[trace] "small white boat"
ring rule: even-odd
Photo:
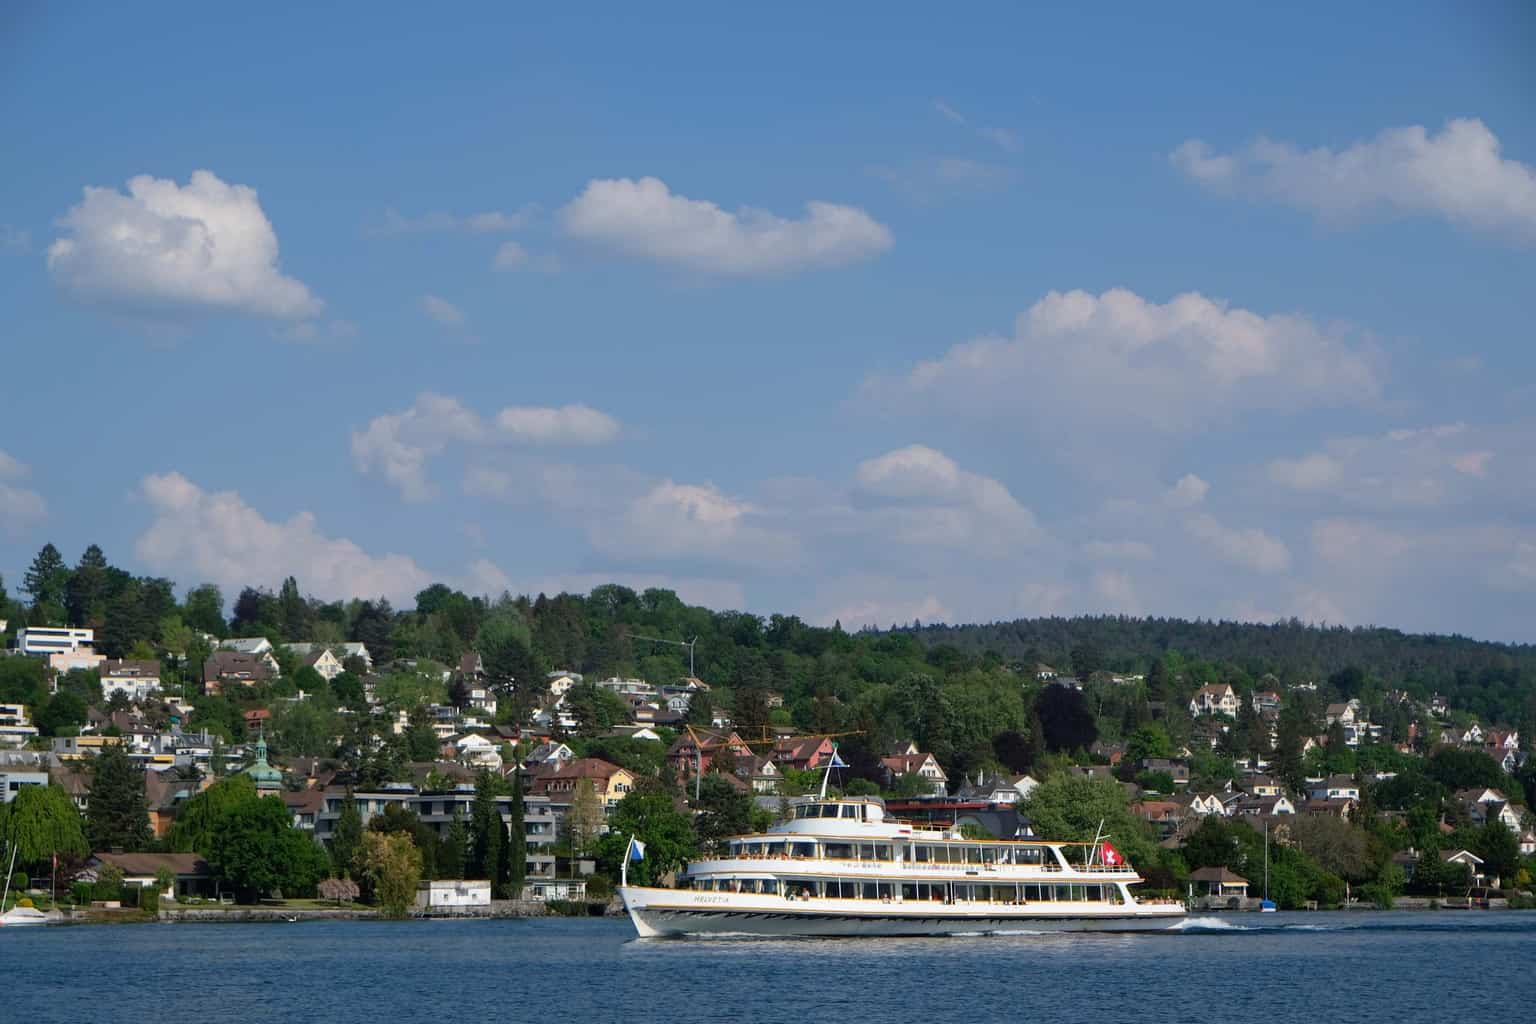
[[[48,923],[50,919],[49,915],[33,907],[18,906],[0,915],[0,928],[20,927],[42,925]]]

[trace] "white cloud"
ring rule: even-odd
[[[494,259],[494,269],[501,271],[511,271],[523,269],[528,266],[530,259],[529,254],[525,247],[515,241],[507,241],[500,245]]]
[[[465,215],[456,215],[441,211],[432,212],[413,218],[403,216],[393,209],[386,210],[381,223],[372,229],[373,234],[390,235],[433,233],[448,233],[491,234],[517,231],[527,226],[535,212],[533,207],[525,207],[513,212],[487,211]]]
[[[13,536],[19,536],[27,530],[45,521],[48,505],[39,493],[13,484],[29,475],[30,467],[0,449],[0,532]]]
[[[442,454],[451,443],[484,446],[503,444],[553,446],[602,444],[618,438],[621,427],[616,419],[582,404],[553,407],[505,407],[489,423],[454,397],[425,392],[404,412],[376,416],[365,429],[352,433],[351,446],[355,467],[363,474],[376,473],[398,488],[407,501],[425,501],[435,493],[424,472],[429,458]],[[474,469],[466,483],[468,493],[491,494],[510,488],[510,478],[492,469]]]
[[[1115,613],[1126,614],[1139,614],[1143,607],[1132,579],[1124,573],[1105,571],[1094,574],[1092,581],[1093,592],[1102,603],[1104,610]]]
[[[626,504],[618,517],[593,521],[588,530],[598,548],[615,557],[640,560],[675,559],[685,561],[705,560],[764,568],[781,568],[798,556],[798,547],[789,533],[765,525],[759,509],[745,500],[725,494],[712,483],[695,484],[677,483],[667,478]]]
[[[1511,232],[1536,240],[1536,168],[1502,156],[1499,139],[1480,119],[1452,119],[1435,135],[1418,125],[1389,129],[1369,140],[1356,142],[1339,151],[1324,147],[1304,151],[1290,144],[1261,139],[1230,155],[1217,154],[1202,140],[1186,140],[1169,157],[1180,171],[1203,187],[1280,201],[1334,220],[1355,217],[1383,209],[1396,213],[1438,215],[1454,223],[1473,228]]]
[[[997,480],[962,470],[952,459],[937,450],[921,445],[912,445],[860,463],[855,474],[855,500],[861,505],[870,507],[890,522],[897,540],[906,543],[969,547],[1006,547],[1034,542],[1040,533],[1034,516]]]
[[[440,324],[447,326],[461,326],[465,321],[465,314],[456,306],[441,297],[429,294],[422,297],[419,301],[419,307],[426,316]]]
[[[0,483],[0,529],[9,535],[18,536],[33,527],[41,524],[47,518],[47,504],[40,494],[32,490]]]
[[[358,325],[352,321],[341,319],[336,319],[323,322],[309,320],[293,323],[277,329],[276,336],[284,341],[302,344],[313,344],[346,340],[356,337],[359,332]]]
[[[1337,438],[1326,441],[1322,450],[1294,459],[1277,459],[1267,466],[1268,478],[1285,488],[1355,505],[1397,510],[1463,503],[1482,504],[1492,499],[1515,505],[1530,498],[1529,474],[1536,471],[1533,433],[1528,425],[1503,428],[1480,427],[1474,430],[1461,422],[1428,427],[1396,429],[1381,435]],[[1503,470],[1495,478],[1488,470],[1495,463]]]
[[[1128,560],[1143,561],[1153,559],[1155,551],[1151,546],[1143,541],[1091,541],[1083,544],[1083,551],[1089,558],[1107,561],[1124,561]]]
[[[371,555],[349,539],[326,536],[319,530],[312,514],[302,511],[283,523],[265,518],[236,492],[207,492],[179,473],[145,476],[139,491],[153,513],[150,525],[136,542],[135,553],[151,569],[184,578],[209,581],[230,588],[259,584],[274,586],[287,575],[297,576],[305,590],[327,600],[358,596],[383,596],[395,601],[406,600],[434,579],[410,558],[398,554]]]
[[[1323,453],[1314,453],[1295,460],[1281,459],[1272,461],[1267,468],[1270,478],[1276,482],[1298,490],[1313,490],[1339,482],[1343,474],[1343,467],[1338,459]]]
[[[0,449],[0,482],[19,479],[29,474],[29,467],[4,451]]]
[[[616,439],[620,431],[619,422],[612,417],[583,404],[571,404],[559,407],[506,407],[496,415],[496,426],[502,436],[521,442],[536,444],[602,444]]]
[[[129,180],[127,195],[110,188],[86,187],[83,200],[58,222],[68,233],[48,247],[47,264],[57,285],[82,301],[142,312],[228,312],[285,319],[303,319],[318,315],[323,305],[304,284],[278,272],[278,241],[252,187],[224,183],[208,170],[197,170],[185,186],[145,175]]]
[[[407,501],[422,501],[432,497],[433,489],[427,481],[424,470],[427,459],[442,452],[450,441],[475,443],[483,438],[485,429],[478,416],[454,398],[425,392],[403,413],[382,415],[373,419],[363,431],[352,433],[351,446],[355,464],[360,473],[378,473],[397,487]]]
[[[582,193],[559,212],[564,234],[635,259],[647,260],[700,273],[734,275],[775,274],[841,266],[874,257],[892,247],[891,231],[858,208],[818,201],[807,202],[804,218],[788,219],[748,207],[729,213],[713,203],[672,193],[664,182],[650,177],[639,179],[594,179]]]
[[[915,160],[901,165],[870,166],[868,173],[886,182],[914,201],[925,202],[956,195],[990,193],[1007,186],[1013,180],[1013,173],[1009,168],[993,163],[953,157]]]
[[[930,593],[919,599],[903,601],[880,597],[853,600],[833,607],[813,617],[826,626],[838,621],[847,632],[869,626],[884,628],[890,625],[910,625],[915,619],[927,624],[953,622],[954,614],[940,599]]]
[[[1176,508],[1189,508],[1203,502],[1210,489],[1210,483],[1193,473],[1182,476],[1165,494],[1163,499],[1168,506]]]
[[[1206,543],[1215,553],[1228,562],[1264,573],[1283,572],[1291,567],[1291,554],[1283,542],[1261,529],[1255,528],[1242,529],[1225,527],[1209,514],[1201,514],[1187,521],[1186,525],[1191,534]]]
[[[1312,406],[1352,404],[1373,400],[1380,390],[1377,370],[1363,346],[1342,335],[1323,331],[1305,317],[1279,314],[1265,316],[1188,292],[1160,305],[1120,288],[1096,296],[1083,291],[1050,292],[1018,318],[1012,338],[982,338],[956,346],[940,358],[921,363],[898,377],[875,375],[865,382],[864,395],[903,412],[925,400],[975,417],[1022,416],[1075,437],[1111,430],[1122,440],[1128,424],[1144,433],[1175,434],[1253,408],[1296,410]]]
[[[1006,129],[992,128],[974,125],[966,116],[942,100],[934,100],[933,107],[936,111],[948,120],[956,124],[969,129],[982,138],[1008,151],[1016,151],[1019,147],[1019,141],[1014,133]]]

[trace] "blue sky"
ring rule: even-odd
[[[73,560],[92,541],[132,570],[234,588],[294,574],[316,596],[408,596],[434,578],[479,592],[585,589],[605,580],[675,587],[687,600],[859,624],[1096,611],[1383,624],[1528,641],[1536,594],[1536,418],[1532,414],[1536,184],[1535,17],[1516,4],[1378,11],[1106,8],[1095,14],[978,6],[960,16],[921,5],[726,11],[706,4],[591,14],[336,5],[292,15],[210,13],[204,5],[69,8],[21,3],[0,14],[0,110],[12,141],[0,166],[0,402],[0,569],[12,589],[44,540]]]

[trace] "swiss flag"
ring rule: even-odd
[[[1124,866],[1124,857],[1109,842],[1105,841],[1101,847],[1101,855],[1102,861],[1106,866],[1115,867]]]

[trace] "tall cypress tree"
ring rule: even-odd
[[[342,804],[340,814],[332,835],[330,851],[335,873],[339,877],[347,877],[349,872],[355,870],[353,862],[360,844],[363,830],[361,815],[350,787]]]
[[[514,770],[513,775],[508,843],[509,853],[506,883],[510,899],[521,899],[525,882],[527,849],[524,817],[525,813],[523,787],[521,772]]]
[[[504,830],[496,800],[500,792],[499,779],[484,770],[477,779],[475,797],[472,805],[469,834],[469,855],[465,870],[470,878],[488,879],[495,883],[501,862]]]
[[[93,850],[102,851],[120,848],[128,852],[140,851],[152,841],[145,797],[143,771],[133,764],[122,745],[112,745],[104,748],[95,761],[93,778],[89,788],[86,821],[86,834]]]

